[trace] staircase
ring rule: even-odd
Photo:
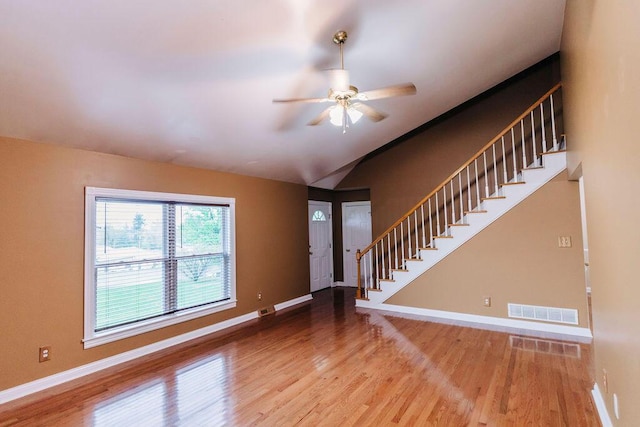
[[[356,306],[375,308],[447,256],[557,175],[566,168],[566,156],[564,142],[558,139],[559,132],[556,128],[561,121],[560,97],[561,86],[559,83],[529,108],[435,189],[356,256],[358,264],[358,284]]]

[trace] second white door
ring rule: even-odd
[[[362,250],[371,243],[372,239],[371,216],[371,207],[370,202],[343,202],[342,207],[343,250],[344,279],[345,286],[357,286],[357,273],[356,252],[358,249]]]

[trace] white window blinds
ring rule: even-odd
[[[91,288],[88,293],[92,296],[89,337],[113,330],[165,318],[231,301],[235,294],[232,261],[232,210],[229,203],[198,203],[175,200],[159,200],[95,195],[91,200],[93,211],[93,227]]]

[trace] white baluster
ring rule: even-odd
[[[443,193],[443,209],[444,221],[443,225],[444,229],[444,235],[447,235],[447,227],[448,215],[447,202],[446,185],[444,185],[442,189]]]
[[[451,224],[454,224],[456,221],[455,201],[454,198],[454,185],[453,178],[450,182],[451,198],[451,215],[452,221],[451,219]]]
[[[495,144],[492,145],[493,158],[493,162],[494,180],[494,192],[495,196],[498,196],[499,188],[498,183],[497,162],[496,155],[496,151]]]
[[[502,153],[503,173],[503,183],[504,183],[508,182],[507,165],[507,161],[505,149],[504,134],[501,138],[502,149]]]
[[[471,212],[472,208],[472,195],[470,181],[470,177],[469,164],[466,168],[467,178],[467,189],[468,203],[468,207],[467,211]]]
[[[422,204],[421,207],[421,214],[422,234],[422,247],[425,248],[426,248],[426,232],[425,228],[424,211],[424,204]]]
[[[361,282],[365,290],[366,291],[362,294],[366,296],[366,292],[367,288],[369,288],[367,280],[368,277],[366,271],[367,273],[367,267],[366,258],[363,260],[362,256],[360,259],[361,268],[361,272],[360,270],[361,277],[358,279],[362,279]]]
[[[414,221],[415,241],[415,251],[416,257],[417,259],[420,253],[418,249],[420,245],[419,244],[418,227],[417,210],[415,210],[414,213]]]
[[[407,227],[407,234],[408,252],[407,257],[403,259],[403,268],[406,268],[406,263],[404,260],[412,258],[412,243],[410,226],[411,226],[410,216],[408,216],[407,219],[408,224]]]
[[[485,188],[485,198],[489,198],[489,180],[486,155],[486,149],[484,153],[483,151],[484,166],[484,170]]]
[[[386,265],[385,260],[384,241],[384,236],[380,242],[379,241],[381,248],[380,246],[381,262],[381,267],[382,277],[380,278],[386,278]],[[377,251],[377,247],[376,245],[376,249]]]
[[[517,177],[518,175],[517,168],[516,151],[515,144],[514,129],[512,126],[511,131],[512,152],[513,170],[514,183],[518,181]]]
[[[474,160],[475,178],[476,198],[476,206],[479,211],[481,205],[480,190],[479,182],[478,169],[478,164],[477,159]]]
[[[374,278],[375,277],[373,271],[374,266],[373,257],[373,252],[370,250],[368,254],[369,262],[370,279],[369,281],[370,287],[374,288],[375,287]]]
[[[463,195],[463,191],[461,173],[458,174],[459,192],[459,205],[460,223],[463,223],[464,202]]]
[[[400,245],[402,245],[402,255],[400,258],[400,262],[401,266],[398,268],[404,268],[406,262],[404,261],[408,258],[411,258],[411,229],[408,228],[410,226],[407,226],[407,245],[409,251],[405,257],[404,244],[404,220],[400,224]]]
[[[387,234],[388,248],[388,254],[387,259],[388,261],[387,278],[391,279],[392,272],[391,271],[393,267],[392,268],[391,249],[391,241],[390,243],[391,238],[391,234],[389,233]],[[397,256],[397,250],[396,252],[396,258]]]
[[[384,252],[382,246],[380,251],[381,255],[381,263],[382,264],[378,265],[379,256],[380,256],[378,252],[378,245],[383,243],[383,241],[381,241],[375,244],[375,252],[376,256],[375,260],[376,268],[376,277],[377,275],[376,285],[378,290],[380,288],[379,283],[379,279],[381,278],[380,273],[384,277],[385,270],[384,263]]]
[[[435,197],[435,205],[436,213],[436,226],[437,236],[440,236],[441,232],[439,217],[439,209],[438,196],[438,192],[436,192]]]
[[[521,141],[522,149],[523,161],[522,166],[525,170],[528,166],[526,153],[525,138],[524,129],[524,125],[523,120],[520,120],[521,134]]]
[[[547,151],[546,136],[545,124],[544,113],[544,102],[540,102],[540,108],[541,130],[541,134],[542,142],[541,140],[542,148],[542,149],[541,153],[546,153]]]
[[[559,149],[556,135],[555,118],[555,112],[554,107],[553,94],[550,95],[551,117],[552,134],[553,142],[553,150],[556,151]]]
[[[399,263],[398,254],[398,245],[397,232],[396,234],[397,226],[393,231],[394,238],[395,260],[395,268],[398,268]]]
[[[400,234],[401,254],[399,258],[401,264],[398,264],[398,262],[396,262],[396,268],[402,268],[401,265],[404,265],[405,252],[404,249],[404,241],[403,224],[403,220],[400,224],[401,229],[400,230]]]
[[[533,153],[534,165],[535,167],[539,166],[539,162],[537,154],[536,139],[535,128],[534,113],[532,110],[530,114],[531,120],[532,141],[533,143]]]
[[[431,198],[429,198],[428,203],[428,210],[429,230],[430,242],[429,247],[433,248],[433,234],[432,219],[432,215]],[[436,194],[436,206],[437,204],[437,192]]]

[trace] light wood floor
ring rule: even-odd
[[[248,326],[225,332],[118,367],[69,387],[61,387],[34,401],[34,397],[0,407],[0,426],[172,426],[263,425],[274,426],[311,425],[341,426],[430,425],[455,426],[473,425],[600,426],[589,392],[591,388],[592,351],[589,345],[534,338],[392,316],[379,312],[354,309],[353,289],[337,288],[316,293],[312,303],[252,322]]]

